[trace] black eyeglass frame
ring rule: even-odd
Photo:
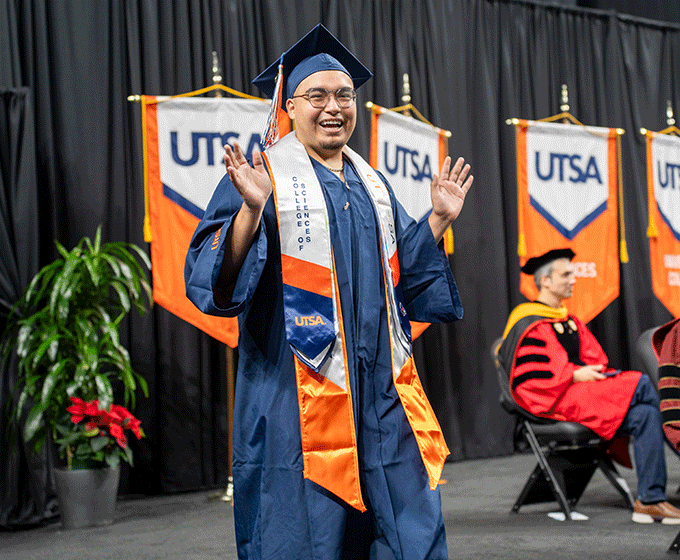
[[[324,88],[310,88],[303,94],[291,96],[291,99],[296,98],[305,98],[314,108],[321,109],[325,108],[329,101],[332,93],[339,107],[346,109],[351,107],[356,101],[356,91],[354,88],[344,87],[334,91],[327,90]],[[314,93],[324,94],[323,103],[319,105],[317,100],[313,102],[310,95]],[[337,95],[349,93],[350,97],[344,100]]]

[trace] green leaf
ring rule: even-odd
[[[136,376],[137,382],[142,391],[144,395],[144,396],[148,398],[148,386],[146,381],[145,378],[138,374],[136,374]]]
[[[92,282],[93,286],[98,287],[101,280],[101,276],[95,265],[96,264],[91,261],[86,259],[84,263],[89,273],[90,278]]]
[[[67,317],[70,301],[70,299],[64,297],[64,293],[69,287],[72,294],[80,280],[79,275],[76,270],[77,260],[70,255],[66,261],[63,269],[56,279],[53,285],[50,293],[49,310],[51,315],[57,317],[63,321]]]
[[[131,368],[127,367],[121,371],[123,382],[126,387],[132,390],[134,390],[136,386],[135,380],[131,372],[132,372]]]
[[[61,362],[53,365],[49,370],[42,387],[41,400],[42,405],[46,408],[49,404],[52,393],[55,387],[60,380],[61,374],[65,366],[65,362]]]
[[[95,239],[93,252],[97,253],[100,251],[101,241],[101,234],[102,226],[100,223],[97,228],[95,236]]]
[[[127,244],[127,248],[137,253],[143,261],[147,268],[147,269],[151,270],[152,266],[151,262],[146,252],[136,245],[132,244]]]
[[[87,443],[82,443],[77,446],[75,452],[76,455],[81,457],[90,455],[91,448],[89,442]]]
[[[113,272],[113,278],[119,278],[121,275],[120,267],[118,261],[113,257],[109,254],[105,253],[101,253],[101,257],[108,263],[111,268]]]
[[[120,457],[118,453],[111,453],[106,455],[106,462],[110,467],[114,468],[120,464]]]
[[[65,437],[57,441],[64,447],[69,447],[77,442],[77,440],[81,437],[81,433],[77,432],[73,432],[69,433],[68,429],[66,429],[58,425],[57,424],[57,429],[61,428],[65,436]]]
[[[33,293],[36,287],[41,280],[42,275],[46,273],[46,269],[42,269],[42,271],[35,275],[29,284],[24,293],[21,299],[25,301],[30,301]],[[55,266],[58,262],[54,262],[51,266]]]
[[[67,427],[60,424],[56,424],[55,428],[61,435],[66,436],[71,433],[72,435],[77,437],[78,435],[77,433],[73,434],[72,433],[70,427]]]
[[[109,379],[105,376],[98,373],[95,377],[95,381],[97,388],[99,404],[100,409],[108,410],[113,401],[113,389]]]
[[[29,394],[28,388],[24,387],[20,394],[15,410],[15,419],[18,421],[23,413],[23,409]]]
[[[66,393],[68,397],[76,396],[77,393],[80,388],[80,386],[77,381],[74,380],[66,386]]]
[[[58,335],[52,341],[48,349],[48,356],[49,360],[53,362],[57,360],[57,357],[59,350],[60,341]]]
[[[55,333],[48,337],[47,339],[43,341],[35,352],[32,359],[31,369],[35,369],[40,363],[43,357],[50,347],[53,342],[58,338],[58,334]]]
[[[91,450],[96,453],[104,449],[109,442],[107,437],[94,437],[90,441]]]
[[[45,430],[39,430],[35,435],[33,439],[33,449],[35,453],[39,452],[43,447],[45,443],[46,435]]]
[[[131,270],[130,266],[123,261],[121,260],[119,263],[120,269],[122,274],[128,281],[132,281],[134,276]]]
[[[76,368],[74,374],[74,382],[79,388],[83,386],[86,382],[88,377],[88,365],[81,362],[76,365]]]
[[[60,254],[66,259],[69,257],[69,253],[59,242],[55,240],[55,245]]]
[[[31,338],[32,329],[30,325],[24,325],[18,330],[17,341],[17,355],[21,357],[26,357],[28,350],[29,345]]]
[[[43,424],[43,414],[45,409],[40,405],[36,405],[30,411],[24,425],[24,439],[26,442],[30,442],[41,428]]]
[[[131,307],[130,298],[127,291],[125,285],[121,281],[117,280],[112,280],[111,283],[112,286],[115,290],[117,292],[120,304],[125,313],[128,313]]]
[[[133,463],[133,454],[131,449],[129,445],[125,448],[124,453],[124,458],[129,465],[130,463],[130,466],[134,466]]]

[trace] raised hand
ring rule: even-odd
[[[451,158],[446,156],[439,175],[434,175],[431,184],[431,196],[433,211],[428,219],[436,241],[440,239],[444,232],[458,216],[462,209],[466,195],[472,185],[474,177],[468,174],[470,170],[470,165],[465,163],[462,157],[458,158],[455,164],[451,169]]]
[[[228,174],[233,184],[243,199],[243,203],[226,234],[225,252],[217,283],[214,287],[214,297],[216,302],[223,307],[228,306],[235,281],[248,251],[254,240],[265,205],[272,192],[272,183],[264,165],[260,152],[253,153],[253,166],[249,164],[236,141],[233,149],[228,145],[223,146],[225,150],[224,161]]]
[[[263,163],[262,157],[259,152],[253,152],[252,167],[246,159],[238,143],[234,142],[233,150],[228,144],[224,146],[225,151],[224,160],[229,177],[243,199],[245,205],[251,212],[260,214],[272,191],[272,183]]]

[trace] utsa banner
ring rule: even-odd
[[[430,184],[434,173],[438,173],[448,152],[448,143],[445,131],[412,118],[373,104],[371,108],[372,114],[371,127],[370,160],[371,166],[383,173],[392,187],[397,198],[411,216],[418,220],[431,210]]]
[[[675,318],[680,317],[680,138],[647,131],[647,144],[648,211],[649,219],[648,234],[649,239],[652,283],[654,293]]]
[[[517,138],[518,211],[520,265],[524,264],[528,258],[542,254],[552,249],[570,247],[576,254],[574,261],[578,282],[574,294],[566,304],[570,311],[587,323],[619,295],[619,251],[617,230],[618,218],[617,190],[618,180],[617,141],[618,132],[614,129],[520,120],[516,124]],[[521,274],[520,290],[531,301],[539,295],[532,276]]]
[[[210,316],[200,312],[186,297],[184,281],[184,262],[192,235],[211,197],[215,187],[226,172],[223,162],[223,145],[237,140],[247,156],[259,148],[261,133],[264,129],[269,103],[251,99],[180,97],[157,99],[151,96],[142,96],[142,111],[144,142],[144,164],[147,211],[145,222],[145,240],[151,243],[153,290],[154,301],[169,311],[233,348],[237,347],[238,331],[236,319]]]
[[[372,104],[370,152],[370,165],[381,172],[387,179],[394,191],[395,195],[411,217],[418,221],[431,210],[430,184],[434,173],[438,174],[448,153],[447,132],[441,129],[388,109]],[[411,331],[413,340],[420,335],[430,324],[411,322]],[[453,252],[453,238],[450,228],[445,235],[445,246],[448,253]]]

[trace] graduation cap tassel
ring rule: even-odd
[[[279,63],[275,87],[272,98],[272,102],[268,113],[264,135],[263,147],[266,149],[273,144],[279,139],[279,111],[281,111],[283,74],[283,55]]]

